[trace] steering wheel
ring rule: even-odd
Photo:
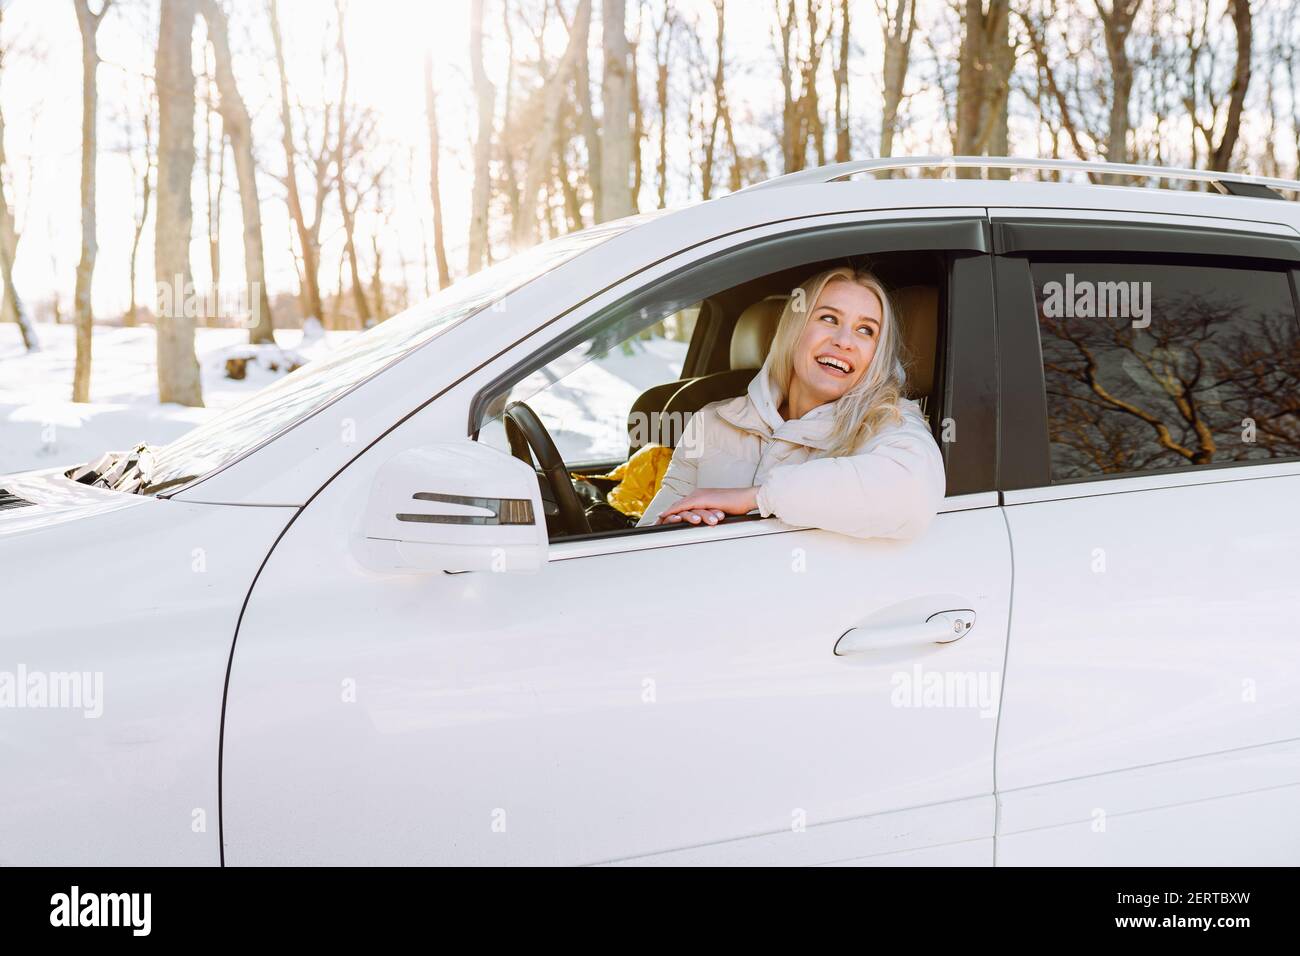
[[[531,465],[528,452],[530,448],[551,487],[561,521],[569,534],[589,534],[591,530],[583,504],[555,444],[544,425],[533,410],[521,400],[507,406],[504,412],[504,422],[512,454]]]

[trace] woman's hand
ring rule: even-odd
[[[715,525],[727,515],[743,515],[757,509],[757,487],[731,489],[698,489],[678,501],[664,511],[657,520],[659,524],[687,522],[698,525],[702,524]]]

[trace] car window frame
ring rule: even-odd
[[[672,295],[673,283],[699,282],[699,272],[709,275],[707,283],[721,289],[805,261],[810,263],[835,258],[835,242],[870,237],[871,243],[855,247],[854,256],[880,252],[941,252],[948,257],[945,286],[941,288],[937,378],[942,375],[942,407],[928,411],[938,432],[944,421],[953,420],[962,440],[939,443],[950,480],[942,512],[996,506],[997,390],[996,316],[989,222],[983,206],[960,209],[866,210],[854,217],[838,215],[829,223],[806,218],[785,223],[789,228],[762,235],[749,242],[740,241],[710,256],[694,257],[665,274],[641,283],[635,275],[619,283],[630,290],[518,358],[503,357],[503,368],[477,388],[468,408],[468,435],[476,441],[490,405],[523,378],[594,335],[612,317],[635,308],[639,300],[660,301]],[[633,528],[564,537],[548,543],[551,560],[802,530],[775,520],[742,515],[709,528],[673,526],[671,535]],[[827,245],[794,261],[780,254],[766,268],[756,265],[759,244],[788,251],[790,241],[808,242],[813,236]],[[950,304],[962,300],[960,323]],[[706,300],[711,292],[704,291],[694,301]]]
[[[1076,210],[997,218],[992,210],[992,253],[997,301],[997,330],[1001,370],[997,487],[1006,504],[1218,482],[1300,472],[1300,455],[1269,459],[1255,459],[1091,475],[1052,481],[1046,380],[1031,263],[1070,256],[1083,263],[1102,257],[1124,258],[1126,253],[1174,265],[1191,265],[1198,261],[1246,269],[1266,264],[1287,274],[1293,304],[1300,324],[1300,233],[1282,224],[1218,220],[1214,222],[1155,220],[1094,213],[1086,219]]]

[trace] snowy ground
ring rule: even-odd
[[[158,444],[166,443],[281,376],[250,363],[244,381],[231,380],[225,376],[226,354],[247,342],[246,330],[197,328],[196,349],[201,368],[204,409],[158,402],[155,366],[155,335],[153,327],[95,327],[92,348],[91,403],[81,405],[70,401],[74,360],[74,328],[70,325],[37,324],[40,352],[26,353],[14,325],[0,325],[0,474],[32,469],[85,463],[107,450],[124,450],[142,441]],[[277,343],[310,359],[325,353],[358,333],[328,331],[322,338],[302,344],[302,333],[296,330],[278,330]]]
[[[90,404],[70,402],[74,357],[74,331],[72,326],[39,324],[36,328],[42,347],[38,353],[25,352],[15,326],[0,325],[0,475],[31,469],[84,464],[106,451],[126,450],[140,442],[165,444],[283,375],[249,363],[246,379],[238,382],[225,377],[225,358],[247,342],[246,330],[197,328],[196,349],[200,363],[205,408],[191,408],[157,401],[154,328],[95,328]],[[629,355],[621,347],[566,374],[539,393],[524,396],[549,427],[563,457],[569,461],[616,460],[627,452],[627,411],[642,389],[678,378],[687,344],[661,339],[634,342]],[[304,344],[300,331],[277,331],[278,344],[310,361],[338,347],[357,332],[329,332]]]

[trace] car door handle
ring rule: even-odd
[[[834,655],[839,656],[865,653],[875,650],[936,643],[943,644],[951,643],[965,636],[974,627],[976,613],[970,609],[952,609],[933,613],[921,623],[896,623],[887,625],[854,627],[842,634],[834,648]]]

